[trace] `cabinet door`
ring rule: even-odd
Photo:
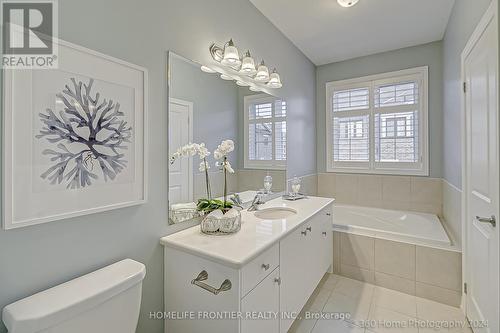
[[[317,246],[316,253],[318,260],[318,273],[322,277],[327,271],[332,264],[333,258],[333,241],[332,220],[330,207],[320,212],[315,218],[316,232],[313,233],[314,242]]]
[[[309,257],[309,252],[306,245],[307,241],[307,236],[303,232],[307,234],[305,230],[306,225],[300,227],[281,241],[280,242],[280,269],[281,277],[280,300],[280,311],[284,314],[288,315],[294,313],[297,315],[304,305],[308,298],[308,284],[310,284],[309,277],[308,266],[311,260]],[[280,332],[286,333],[293,322],[293,318],[287,318],[283,317],[281,321],[281,325]]]
[[[323,272],[325,272],[329,269],[333,270],[333,235],[332,224],[333,222],[331,210],[331,206],[324,214],[324,218],[321,224],[322,226],[321,238],[322,238],[324,246],[323,267]]]
[[[241,310],[244,318],[241,322],[241,333],[279,333],[279,300],[280,286],[278,281],[280,273],[279,266],[260,283],[248,294],[241,300]],[[266,319],[257,319],[253,318],[245,319],[247,315],[253,313],[260,315],[267,314],[271,314]]]
[[[312,292],[315,288],[323,276],[324,273],[323,268],[326,247],[325,249],[326,244],[322,236],[323,229],[323,224],[320,216],[317,215],[312,218],[310,227],[310,231],[307,236],[310,253],[310,261],[312,266],[309,271],[310,281],[309,291]]]

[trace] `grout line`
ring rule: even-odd
[[[416,295],[416,283],[417,277],[416,279],[417,273],[417,247],[418,246],[414,245],[414,262],[415,264],[414,269],[415,267],[414,273],[415,289],[415,297]]]

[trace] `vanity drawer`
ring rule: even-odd
[[[264,252],[244,266],[241,270],[241,274],[242,298],[250,291],[260,282],[274,270],[279,264],[279,242],[272,247]]]

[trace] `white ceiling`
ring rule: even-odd
[[[442,39],[455,0],[359,0],[358,4],[350,8],[344,8],[338,5],[336,0],[249,0],[279,29],[316,65],[320,65],[343,60],[426,43]]]

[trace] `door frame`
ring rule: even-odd
[[[169,110],[168,116],[170,116],[171,109],[170,104],[172,103],[184,106],[188,108],[188,132],[189,130],[188,139],[191,144],[193,140],[193,109],[194,107],[193,102],[186,101],[184,100],[171,97],[169,101],[168,111]],[[188,157],[188,171],[189,173],[188,178],[189,186],[188,193],[190,200],[194,200],[194,195],[193,165],[193,159]],[[169,203],[167,207],[170,207]],[[170,166],[168,169],[170,170]]]
[[[461,179],[462,181],[461,204],[462,255],[462,297],[461,308],[465,315],[467,315],[467,298],[465,292],[464,284],[468,282],[468,267],[467,256],[468,250],[467,245],[468,233],[467,235],[468,208],[467,195],[468,191],[467,172],[467,153],[466,122],[468,114],[466,107],[466,92],[462,90],[461,107],[461,137],[462,169]],[[485,12],[469,38],[461,54],[461,85],[465,83],[465,61],[467,57],[479,40],[491,21],[496,19],[497,25],[495,30],[496,34],[496,41],[498,41],[499,34],[498,27],[498,0],[492,0],[488,8]],[[497,92],[497,112],[500,105],[499,99],[500,92]],[[497,83],[500,82],[499,77],[499,64],[497,64]],[[497,122],[497,141],[500,127]],[[500,215],[497,210],[496,216]],[[500,87],[498,84],[497,91]]]

